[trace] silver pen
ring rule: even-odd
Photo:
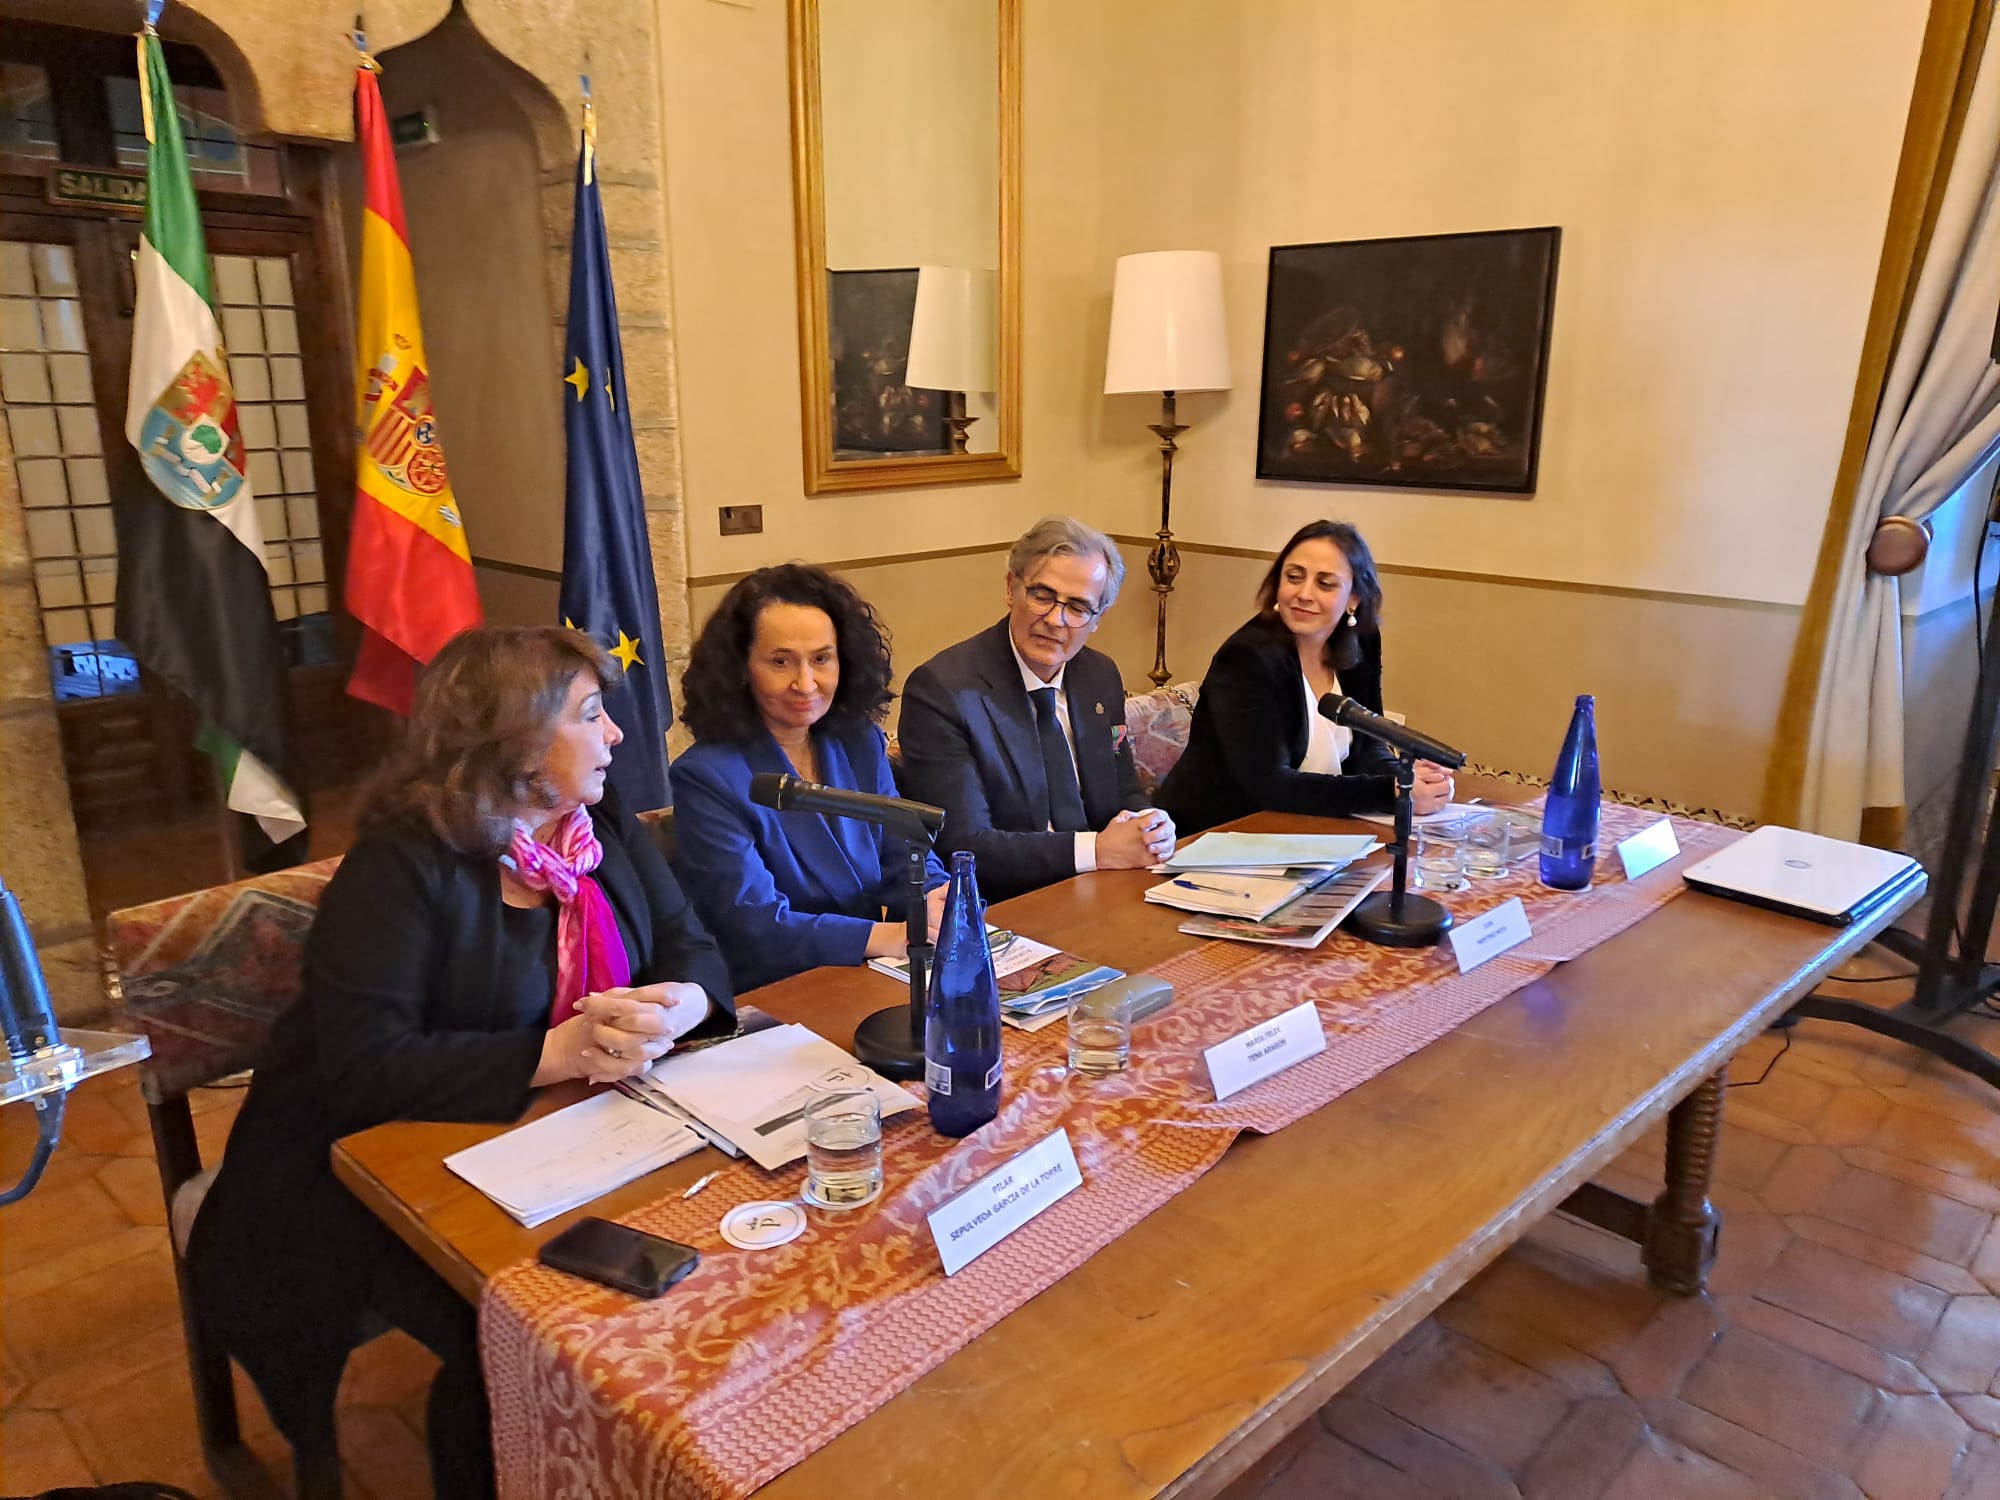
[[[708,1186],[722,1174],[723,1168],[718,1168],[710,1171],[699,1178],[683,1191],[680,1196],[684,1199],[692,1198]]]

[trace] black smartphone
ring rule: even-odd
[[[593,1216],[583,1219],[542,1246],[538,1257],[544,1265],[645,1298],[655,1298],[698,1266],[699,1254],[692,1247]]]

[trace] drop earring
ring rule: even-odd
[[[1350,630],[1356,629],[1358,625],[1357,614],[1351,605],[1346,614],[1345,623]]]

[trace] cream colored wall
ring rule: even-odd
[[[783,6],[659,0],[692,574],[715,580],[784,556],[836,560],[1004,542],[1045,509],[1068,509],[1128,538],[1151,533],[1157,509],[1156,403],[1100,394],[1112,260],[1138,249],[1213,248],[1223,255],[1237,390],[1182,398],[1175,528],[1190,543],[1261,550],[1323,513],[1359,522],[1391,579],[1390,683],[1398,708],[1492,762],[1543,770],[1575,691],[1597,691],[1612,785],[1752,813],[1838,457],[1926,9],[1925,0],[1718,0],[1644,9],[1577,0],[1485,9],[1442,0],[1379,7],[1352,0],[1024,0],[1024,476],[1017,484],[805,498],[801,483]],[[1548,223],[1564,226],[1539,491],[1533,499],[1256,482],[1253,469],[1265,278],[1270,245]],[[1172,610],[1175,677],[1197,676],[1219,639],[1248,613],[1255,563],[1190,552]],[[907,662],[914,643],[958,639],[961,607],[927,561],[869,569]],[[1137,684],[1152,661],[1152,602],[1135,545],[1127,596],[1097,638]],[[763,536],[720,538],[715,506],[763,503]]]

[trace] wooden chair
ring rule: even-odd
[[[202,1446],[212,1474],[231,1500],[276,1500],[284,1491],[242,1440],[229,1356],[202,1327],[184,1257],[194,1217],[215,1173],[201,1162],[188,1093],[253,1066],[276,1018],[299,997],[304,940],[336,860],[324,861],[113,912],[106,921],[105,964],[109,996],[150,1040],[153,1054],[140,1065],[141,1091],[146,1102],[172,1238],[174,1263]],[[342,1481],[337,1465],[300,1464],[295,1476],[300,1497],[339,1497]]]
[[[1150,798],[1185,750],[1200,686],[1198,682],[1186,682],[1126,696],[1126,725],[1142,790]]]

